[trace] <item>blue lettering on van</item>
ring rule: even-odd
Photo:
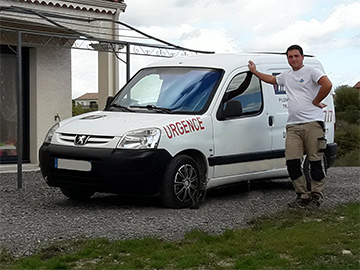
[[[275,84],[274,86],[273,84],[275,94],[277,95],[282,94],[286,94],[286,91],[284,86],[282,85]],[[281,73],[272,73],[273,76],[276,76],[280,74]]]

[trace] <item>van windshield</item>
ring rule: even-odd
[[[164,113],[202,113],[206,111],[223,74],[223,70],[201,68],[177,67],[162,67],[160,68],[149,68],[140,70],[121,91],[117,94],[107,110],[111,110],[122,109],[128,111],[148,111]]]

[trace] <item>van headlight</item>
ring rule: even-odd
[[[118,144],[117,148],[128,149],[152,149],[157,148],[161,133],[160,129],[156,128],[152,128],[150,129],[144,129],[131,131],[125,134],[121,139]]]
[[[61,124],[57,123],[55,124],[51,127],[47,133],[47,135],[45,137],[44,142],[47,143],[51,143],[52,138],[55,132],[60,126],[60,125]]]

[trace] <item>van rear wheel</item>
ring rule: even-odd
[[[186,155],[179,155],[174,158],[169,164],[166,170],[163,180],[159,197],[161,202],[163,206],[176,209],[183,208],[187,208],[193,205],[200,188],[200,175],[198,166],[194,160],[190,157]]]

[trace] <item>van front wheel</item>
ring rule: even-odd
[[[169,164],[167,168],[164,176],[160,193],[160,200],[162,204],[166,207],[178,209],[181,208],[188,208],[194,204],[194,200],[199,191],[200,185],[200,176],[199,169],[195,161],[191,157],[184,155],[179,155],[174,158]]]

